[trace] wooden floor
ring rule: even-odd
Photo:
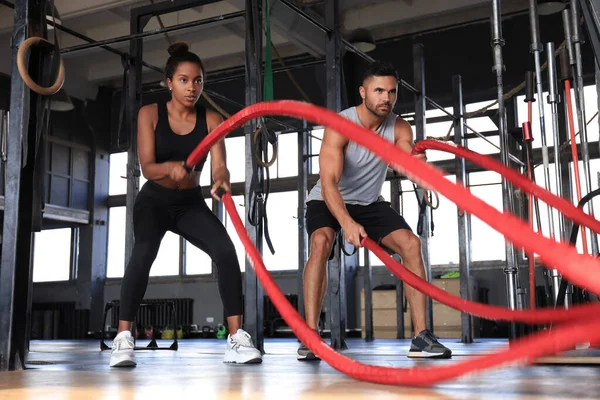
[[[600,399],[600,367],[544,365],[498,369],[466,377],[428,389],[406,388],[364,383],[346,377],[323,362],[311,363],[299,362],[294,358],[298,343],[292,339],[268,339],[265,344],[266,355],[261,365],[238,366],[222,364],[224,341],[206,339],[202,340],[182,340],[178,351],[136,351],[138,366],[133,369],[111,369],[109,365],[110,351],[99,352],[99,341],[32,341],[26,370],[0,373],[0,399],[38,400],[45,399],[158,399],[171,400],[204,399],[345,399],[374,399],[393,398],[428,399],[527,399],[540,398],[563,399]],[[487,353],[507,347],[506,341],[481,340],[471,345],[462,345],[455,340],[443,339],[443,343],[453,349],[454,356],[451,360],[415,361],[405,356],[409,346],[409,341],[382,340],[366,343],[359,339],[351,339],[344,354],[363,363],[399,367],[439,365],[464,361],[478,354]],[[159,341],[160,347],[171,343]]]

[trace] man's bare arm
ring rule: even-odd
[[[342,175],[344,159],[344,150],[348,142],[348,140],[333,130],[325,129],[324,135],[319,157],[320,173],[322,193],[323,198],[328,208],[332,214],[340,224],[344,232],[347,241],[360,248],[360,242],[361,236],[367,237],[363,227],[359,225],[352,219],[347,210],[343,199],[338,189],[338,185]]]

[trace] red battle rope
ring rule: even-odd
[[[468,302],[452,297],[443,300],[466,312],[485,313],[489,319],[503,312],[499,319],[526,321],[564,321],[577,319],[576,323],[553,328],[552,332],[538,333],[513,343],[510,349],[501,353],[473,358],[468,361],[441,367],[401,369],[364,365],[343,356],[327,345],[306,324],[285,298],[267,271],[257,250],[250,240],[229,194],[224,194],[223,202],[244,245],[258,277],[269,296],[282,316],[300,340],[332,367],[353,378],[378,383],[420,386],[431,385],[470,373],[512,362],[528,363],[536,358],[571,348],[577,343],[600,340],[600,316],[588,306],[589,312],[583,307],[570,310],[571,316],[567,317],[564,311],[514,311],[488,306]],[[199,162],[216,142],[247,121],[265,115],[284,115],[303,119],[329,127],[377,154],[385,161],[417,183],[437,191],[455,203],[460,208],[476,216],[504,234],[507,239],[531,253],[539,254],[545,267],[557,269],[572,282],[600,294],[600,265],[595,258],[578,254],[575,248],[565,243],[557,243],[536,233],[525,223],[509,213],[502,213],[470,194],[464,186],[449,182],[437,168],[414,158],[384,139],[329,110],[305,103],[293,101],[276,101],[252,105],[234,115],[209,134],[188,158],[187,165],[192,166]],[[415,152],[421,152],[428,147],[449,151],[502,174],[517,187],[534,195],[550,204],[578,223],[599,233],[600,223],[566,201],[539,187],[516,172],[489,158],[462,148],[431,141],[422,141],[415,146]],[[443,298],[417,276],[415,280],[397,265],[385,263],[396,273],[403,276],[411,286],[422,288],[425,294],[438,299]],[[373,250],[379,250],[367,239],[364,243]],[[391,258],[387,256],[382,258],[384,262]]]

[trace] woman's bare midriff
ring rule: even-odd
[[[198,186],[200,179],[200,173],[196,172],[190,173],[190,178],[182,181],[178,182],[173,181],[170,177],[163,178],[155,181],[154,182],[166,188],[173,189],[184,190],[188,189],[192,189]]]

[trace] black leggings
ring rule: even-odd
[[[217,267],[218,285],[226,316],[242,315],[243,300],[241,272],[233,243],[222,223],[206,205],[200,187],[186,190],[167,189],[152,181],[147,181],[140,191],[135,201],[133,217],[135,241],[133,251],[124,275],[121,290],[121,306],[119,319],[125,321],[133,321],[146,290],[151,267],[157,255],[161,241],[168,229],[179,235],[208,254]]]

